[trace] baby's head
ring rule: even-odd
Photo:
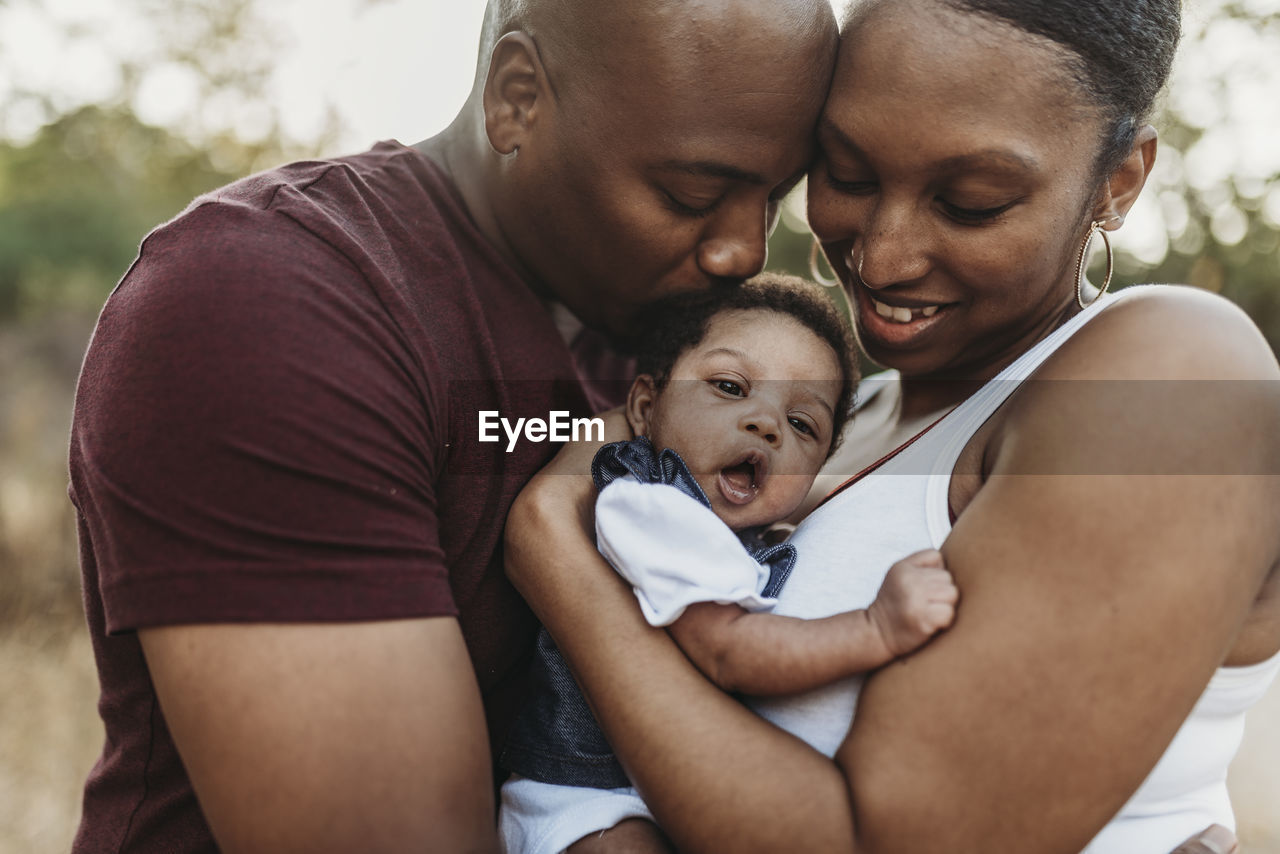
[[[773,523],[789,516],[801,504],[822,464],[835,449],[850,412],[856,376],[851,343],[839,316],[814,285],[794,277],[763,273],[739,287],[677,297],[658,304],[647,315],[637,349],[637,376],[627,399],[627,417],[636,434],[646,436],[659,451],[670,447],[683,457],[719,517],[734,530]]]

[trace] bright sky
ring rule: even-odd
[[[354,151],[384,137],[413,143],[444,128],[461,105],[470,85],[485,0],[261,0],[255,4],[264,31],[280,44],[278,56],[258,103],[207,103],[201,116],[191,117],[195,79],[181,68],[157,61],[158,48],[175,37],[161,32],[141,10],[156,4],[203,0],[0,0],[0,91],[24,91],[45,97],[57,112],[106,98],[119,89],[121,59],[137,64],[141,81],[134,107],[145,121],[175,127],[197,120],[209,127],[233,127],[248,138],[260,134],[269,118],[262,105],[275,106],[287,135],[302,140],[316,137],[331,108],[340,119],[339,149]],[[1181,158],[1163,155],[1157,163],[1156,191],[1145,193],[1121,244],[1149,264],[1162,258],[1187,211],[1178,194],[1159,190],[1186,182],[1206,189],[1233,175],[1240,193],[1257,197],[1266,216],[1280,225],[1280,44],[1280,0],[1240,0],[1247,11],[1273,16],[1270,33],[1254,32],[1240,22],[1214,17],[1226,0],[1186,0],[1183,26],[1189,36],[1205,32],[1202,50],[1193,44],[1181,51],[1170,96],[1171,107],[1206,131],[1203,139]],[[23,139],[36,131],[45,113],[30,103],[0,113],[0,136]],[[1222,208],[1212,226],[1223,243],[1243,238],[1244,216],[1229,199],[1208,199]],[[1205,86],[1201,81],[1222,79],[1226,74],[1230,87]]]
[[[331,104],[343,119],[345,148],[358,148],[378,138],[394,137],[410,143],[442,130],[462,103],[470,84],[484,0],[272,0],[255,4],[267,31],[281,43],[280,55],[262,100],[278,107],[287,134],[303,140],[316,135]],[[177,67],[149,61],[163,37],[138,10],[147,0],[11,0],[0,7],[0,86],[47,94],[60,108],[109,96],[119,86],[119,58],[136,61],[144,70],[136,109],[145,120],[168,125],[180,119],[193,92],[194,81]],[[5,117],[6,135],[21,137],[35,130],[39,115],[33,112]],[[227,115],[231,122],[251,135],[260,116]],[[64,32],[69,24],[79,32]]]
[[[302,140],[316,136],[331,105],[343,119],[343,146],[355,149],[382,137],[413,143],[446,127],[469,91],[485,0],[261,0],[254,5],[267,30],[281,43],[281,52],[263,100],[278,107],[287,133]],[[140,12],[151,0],[0,0],[0,87],[48,94],[60,108],[109,96],[118,87],[120,58],[133,60],[143,68],[142,88],[135,108],[145,120],[164,125],[178,123],[193,92],[194,81],[177,67],[147,61],[163,37]],[[40,114],[36,110],[23,110],[0,119],[0,134],[21,139],[38,129]],[[251,135],[260,116],[236,115],[227,117]],[[842,8],[846,0],[830,0],[835,8]]]

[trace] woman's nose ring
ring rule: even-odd
[[[855,258],[855,248],[849,249],[849,262],[850,266],[855,273],[857,278],[860,283],[864,283],[862,277],[862,270],[865,253],[860,254]]]

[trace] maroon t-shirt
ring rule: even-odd
[[[71,437],[71,495],[78,512],[85,605],[100,677],[106,746],[87,783],[76,852],[180,852],[216,850],[166,726],[134,630],[159,625],[238,622],[346,621],[457,615],[484,695],[492,739],[503,735],[537,624],[502,573],[502,522],[517,491],[556,449],[549,442],[479,443],[477,412],[494,409],[509,419],[588,413],[583,379],[625,379],[629,364],[594,353],[589,370],[575,363],[544,306],[474,226],[450,180],[424,155],[385,142],[362,156],[296,164],[254,176],[198,199],[183,215],[153,232],[104,309],[82,370]],[[604,402],[626,384],[612,383],[593,402]]]

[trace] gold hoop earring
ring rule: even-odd
[[[811,245],[808,262],[810,274],[814,281],[823,286],[829,288],[839,287],[840,283],[837,277],[833,276],[827,276],[823,274],[819,262],[820,254],[820,245],[815,237]]]
[[[1103,225],[1103,220],[1092,221],[1084,241],[1077,261],[1076,274],[1076,294],[1078,303],[1082,310],[1095,303],[1107,290],[1111,282],[1114,268],[1114,256],[1107,232]],[[1083,293],[1084,277],[1089,248],[1094,235],[1101,234],[1106,249],[1107,265],[1104,280],[1097,296],[1087,304],[1084,300]]]

